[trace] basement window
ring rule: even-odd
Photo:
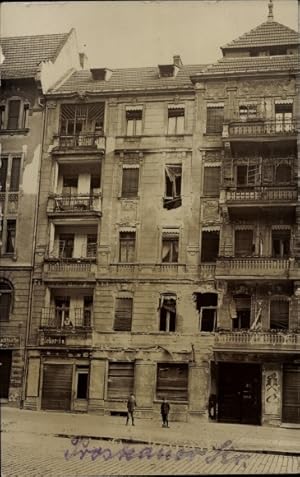
[[[219,232],[217,231],[203,231],[202,233],[201,248],[201,262],[216,262],[219,252]]]
[[[172,209],[180,207],[182,203],[181,194],[182,172],[182,165],[165,165],[165,191],[164,204],[164,208],[168,209]]]
[[[199,330],[202,332],[212,332],[215,330],[217,322],[217,317],[218,295],[215,293],[196,293],[196,306],[199,313],[200,320],[199,321]]]
[[[270,329],[288,329],[289,327],[289,302],[286,300],[272,300],[270,304]]]
[[[175,332],[176,328],[176,296],[172,295],[161,295],[160,299],[159,308],[159,320],[160,318],[159,329],[160,331],[171,332]]]

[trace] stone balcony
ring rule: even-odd
[[[216,278],[221,279],[238,279],[256,278],[275,279],[285,279],[289,277],[290,269],[293,263],[291,259],[278,258],[250,257],[243,257],[239,258],[233,257],[227,257],[225,258],[221,258],[217,261],[216,268]]]
[[[47,212],[49,216],[76,216],[74,215],[87,216],[94,215],[101,216],[101,195],[97,194],[91,195],[87,194],[67,195],[62,195],[57,194],[49,196],[47,206]]]
[[[113,278],[126,278],[130,279],[139,278],[150,278],[160,279],[171,278],[175,278],[179,277],[183,279],[186,277],[187,272],[187,268],[186,264],[172,263],[153,264],[153,263],[145,264],[147,263],[114,263],[109,265],[109,269],[101,270],[100,268],[98,271],[100,276],[103,274],[107,275],[109,272],[109,276]]]
[[[83,280],[87,281],[95,279],[96,269],[96,258],[84,258],[49,258],[45,259],[43,273],[44,280],[54,280],[58,279],[71,280]]]
[[[257,186],[247,190],[239,188],[233,188],[229,190],[225,190],[221,191],[221,200],[225,202],[229,206],[241,205],[246,206],[252,206],[256,204],[263,205],[293,204],[297,205],[297,184],[283,187],[276,186],[270,187]]]
[[[215,334],[214,350],[227,351],[225,350],[232,351],[234,350],[239,351],[268,351],[266,352],[283,351],[290,352],[300,351],[300,333],[289,331],[283,332],[275,331],[277,332],[257,331],[222,331]]]
[[[248,138],[260,140],[264,137],[267,138],[285,138],[296,139],[297,134],[296,127],[296,120],[290,120],[285,122],[273,120],[261,119],[255,119],[257,120],[239,121],[235,121],[228,124],[224,124],[222,137],[231,140],[250,140]]]
[[[90,150],[94,152],[99,152],[104,153],[106,148],[106,138],[102,134],[92,133],[84,133],[86,134],[70,135],[54,135],[53,140],[53,148],[55,151],[68,152],[72,151],[77,152],[86,152]]]
[[[141,149],[141,150],[148,149],[168,148],[177,147],[175,148],[192,149],[192,134],[165,135],[157,134],[152,135],[130,136],[116,136],[116,150]]]

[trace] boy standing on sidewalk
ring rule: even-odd
[[[134,412],[136,404],[134,394],[131,394],[127,402],[127,410],[128,408],[127,416],[126,425],[128,425],[129,419],[131,416],[132,426],[136,425],[134,423]]]
[[[162,421],[163,422],[162,427],[169,427],[168,422],[168,417],[170,409],[170,405],[166,399],[165,400],[165,396],[161,405],[161,409]]]

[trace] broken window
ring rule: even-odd
[[[215,293],[196,293],[196,306],[199,313],[200,320],[199,321],[199,330],[205,332],[212,332],[215,330],[217,323],[217,317],[218,295]]]
[[[219,196],[220,190],[220,167],[204,167],[203,191],[203,195],[208,196],[215,197]]]
[[[174,332],[176,328],[176,296],[170,295],[161,295],[160,299],[159,310],[160,322],[159,327],[159,331]]]
[[[141,107],[132,108],[130,107],[126,108],[126,135],[129,136],[137,136],[141,135],[142,131],[142,117],[143,111]]]
[[[136,236],[135,232],[120,232],[119,254],[119,262],[126,263],[131,263],[135,261],[135,248]]]
[[[97,251],[97,235],[95,234],[88,234],[87,237],[87,244],[86,253],[86,257],[96,257]]]
[[[291,234],[290,230],[273,230],[272,233],[272,256],[277,258],[288,257],[290,253],[290,242]]]
[[[231,316],[232,320],[232,329],[250,329],[251,307],[251,298],[247,295],[237,295],[233,297],[234,311]]]
[[[260,183],[260,169],[259,164],[252,164],[248,165],[238,165],[236,168],[236,182],[238,187],[242,187],[253,186]]]
[[[236,230],[235,233],[235,256],[238,257],[243,257],[250,256],[252,255],[254,251],[253,236],[253,230]]]
[[[275,104],[275,116],[276,128],[276,132],[290,132],[292,129],[293,107],[293,103],[288,103],[290,104]]]
[[[162,262],[165,263],[177,263],[178,261],[179,243],[179,232],[163,232],[162,239]]]
[[[170,135],[174,135],[183,134],[184,132],[184,122],[185,110],[184,106],[180,105],[173,106],[169,105],[168,108],[168,134]]]
[[[65,104],[61,105],[60,128],[60,135],[75,136],[85,134],[92,134],[94,133],[103,134],[104,118],[104,103],[96,103],[92,104]]]
[[[201,248],[201,262],[216,262],[219,252],[219,232],[217,231],[203,231],[202,233]]]
[[[114,331],[131,331],[132,319],[133,298],[117,298],[116,301],[115,315],[114,326]]]
[[[214,134],[215,133],[222,133],[223,128],[224,116],[224,108],[223,106],[213,105],[207,105],[207,116],[206,129],[206,133],[210,134],[210,133]]]
[[[89,372],[89,368],[86,366],[80,366],[80,365],[76,367],[76,399],[87,399],[88,397],[88,388]]]
[[[164,397],[168,400],[173,401],[188,401],[188,363],[157,363],[157,371],[156,394],[157,399],[163,399]]]
[[[165,165],[165,187],[164,208],[173,209],[181,206],[181,193],[182,171],[182,165]]]
[[[275,172],[275,180],[277,184],[289,184],[291,181],[291,166],[287,164],[280,164],[276,167]]]
[[[10,253],[14,253],[16,248],[16,242],[15,244],[16,238],[16,220],[8,219],[10,220],[7,220],[6,241],[5,248],[5,253],[9,254]]]
[[[122,197],[125,198],[134,198],[138,196],[139,178],[139,168],[137,167],[133,168],[124,166],[123,168],[122,183]]]
[[[74,234],[60,234],[59,237],[59,257],[62,258],[71,258],[73,257],[74,245]]]
[[[0,282],[0,321],[8,321],[10,316],[11,307],[13,295],[13,290],[11,286],[8,283],[4,282]]]
[[[270,304],[270,329],[288,329],[289,327],[289,302],[286,300],[272,300]]]
[[[251,105],[240,105],[239,110],[239,114],[240,120],[245,121],[257,118],[257,105],[253,104]]]
[[[133,393],[134,389],[134,362],[109,362],[108,374],[107,397],[109,399],[120,399],[127,400],[129,395]]]

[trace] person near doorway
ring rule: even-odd
[[[134,412],[136,405],[134,394],[131,394],[127,402],[127,416],[126,425],[128,425],[129,419],[131,416],[132,426],[136,425],[134,423]]]
[[[161,406],[162,425],[162,427],[169,427],[168,418],[169,413],[170,409],[170,405],[164,396]]]

